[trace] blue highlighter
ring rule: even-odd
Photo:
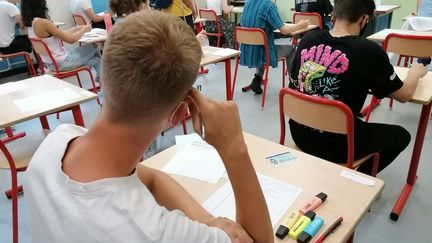
[[[297,239],[297,242],[300,243],[308,243],[316,234],[322,226],[324,222],[324,220],[323,219],[319,217],[315,217],[315,218],[303,231]]]

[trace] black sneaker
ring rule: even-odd
[[[251,89],[257,94],[262,94],[263,91],[261,87],[262,79],[258,76],[256,74],[250,85]]]

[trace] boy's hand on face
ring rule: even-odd
[[[240,224],[231,220],[227,218],[218,217],[213,220],[206,223],[208,226],[215,227],[222,229],[223,231],[227,233],[233,243],[251,243],[254,241],[253,240]]]
[[[195,89],[192,89],[189,94],[189,109],[192,116],[194,131],[201,135],[204,135],[206,141],[217,149],[221,156],[226,155],[230,155],[231,152],[238,151],[242,148],[242,146],[246,147],[243,136],[239,114],[236,104],[231,101],[218,102],[204,97],[200,92]],[[203,126],[205,131],[202,131]]]
[[[428,70],[424,65],[418,63],[414,63],[410,69],[409,72],[410,72],[418,78],[418,79],[423,77],[427,74]]]

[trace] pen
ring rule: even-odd
[[[341,224],[344,218],[340,217],[319,237],[315,243],[321,243],[331,234],[337,230],[337,229]]]
[[[290,153],[289,151],[285,152],[284,152],[269,156],[264,159],[267,159],[278,156],[285,154]]]

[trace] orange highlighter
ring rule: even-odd
[[[304,214],[308,211],[310,210],[312,211],[314,210],[324,202],[327,198],[327,194],[326,194],[322,192],[318,194],[315,197],[299,210],[302,214]]]

